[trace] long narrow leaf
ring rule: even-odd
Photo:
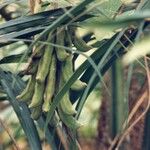
[[[78,118],[80,114],[82,109],[87,97],[88,97],[89,94],[88,94],[91,88],[91,86],[93,83],[96,77],[97,76],[95,72],[94,72],[90,79],[86,88],[83,93],[82,97],[80,99],[78,106],[78,110],[76,116],[76,118]],[[124,33],[124,31],[122,31],[115,39],[112,43],[108,49],[105,49],[106,52],[100,61],[98,65],[98,68],[100,71],[104,63],[108,57],[113,51],[113,49],[118,42],[118,41]]]
[[[112,70],[112,74],[111,78],[112,82],[112,88],[111,107],[111,128],[112,138],[113,138],[118,134],[121,132],[122,126],[125,120],[126,116],[126,109],[128,105],[126,104],[124,100],[123,85],[123,70],[121,60],[117,60],[113,62],[111,70]]]
[[[107,61],[104,65],[103,63],[102,69],[101,67],[100,71],[103,76],[105,72],[111,67],[112,63],[113,62],[119,57],[117,56],[123,55],[123,49],[121,45],[120,46],[116,48],[115,46],[114,52],[115,51]],[[94,70],[90,67],[89,67],[82,76],[81,79],[84,82],[88,83],[93,74]],[[90,87],[88,94],[87,92],[87,98],[88,96],[93,90],[97,84],[98,82],[99,84],[99,79],[97,76],[94,81],[93,79],[93,82]],[[80,102],[81,100],[81,98],[80,98],[77,105],[77,110],[79,109],[78,107],[81,106],[79,107],[83,106],[84,102]],[[136,32],[135,30],[131,35],[130,37],[132,41],[135,38]],[[123,42],[126,46],[130,44],[128,40],[127,40]],[[79,96],[81,97],[83,94],[84,93],[80,94],[77,97],[76,95],[76,99],[80,97]],[[78,118],[80,113],[79,111],[76,117]],[[99,63],[100,59],[99,60],[98,59],[96,63]]]
[[[62,145],[56,131],[57,129],[55,128],[59,128],[59,125],[55,126],[52,126],[48,125],[48,127],[45,133],[45,137],[53,150],[56,150],[60,148],[61,146],[59,145]],[[19,91],[25,88],[25,84],[22,79],[17,76],[12,74],[13,73],[7,72],[8,73],[4,75],[6,75],[5,77],[7,81],[11,83],[12,81],[13,83],[13,89],[16,89],[12,92],[19,93],[18,92]],[[42,131],[45,123],[45,117],[43,114],[37,121],[38,124],[41,129]],[[24,106],[25,105],[25,110],[27,106],[23,103],[20,103],[20,104],[23,108]],[[17,91],[17,92],[14,92],[16,91]],[[34,129],[33,130],[34,132]]]
[[[26,135],[30,146],[32,150],[41,150],[41,144],[37,130],[33,121],[30,117],[30,112],[27,106],[23,103],[19,103],[15,98],[19,91],[19,88],[21,91],[21,87],[19,86],[15,91],[14,84],[11,82],[13,81],[12,77],[8,74],[4,73],[1,69],[0,71],[0,79],[1,83],[7,94],[9,98],[9,102],[10,102],[16,114],[17,115],[23,129]]]
[[[0,25],[0,35],[7,33],[14,32],[16,31],[25,29],[37,26],[43,26],[47,24],[52,21],[56,20],[58,17],[64,13],[64,10],[62,9],[54,9],[56,10],[52,10],[39,13],[32,15],[26,16],[11,20],[5,23]],[[64,9],[66,9],[66,10],[70,8],[70,7]]]
[[[22,58],[23,54],[19,54],[17,55],[12,55],[5,57],[4,58],[0,60],[0,64],[11,63],[18,63],[21,58]],[[27,62],[27,58],[26,57],[23,61],[23,62]]]

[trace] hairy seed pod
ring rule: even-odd
[[[63,113],[62,107],[60,104],[58,107],[58,113],[61,120],[66,126],[72,130],[74,130],[74,131],[78,129],[81,125],[72,115],[69,115],[64,112]]]
[[[44,87],[44,83],[40,83],[36,82],[35,84],[35,88],[33,96],[31,102],[29,106],[29,108],[33,108],[38,106],[42,104],[43,102]]]
[[[17,100],[25,102],[27,102],[31,100],[34,92],[35,82],[36,82],[35,75],[36,77],[35,73],[34,76],[33,74],[28,82],[26,87],[21,94],[16,97],[17,99]]]
[[[42,83],[44,82],[49,71],[49,67],[51,60],[54,47],[50,45],[47,45],[44,50],[44,52],[43,56],[40,60],[38,67],[37,75],[36,78],[37,82]],[[50,32],[48,39],[49,42],[49,39],[52,43],[53,41],[54,40],[50,38],[52,38],[52,34]]]
[[[42,105],[40,105],[34,108],[33,109],[31,113],[31,118],[34,120],[38,120],[42,113]]]
[[[50,65],[49,72],[46,82],[46,86],[44,94],[44,101],[43,108],[42,106],[43,111],[48,112],[50,108],[50,103],[51,105],[52,98],[54,94],[55,90],[56,74],[56,58],[54,54],[53,53],[51,63]]]
[[[65,44],[65,29],[63,28],[58,28],[57,30],[56,43],[57,45],[64,46]],[[56,51],[57,57],[59,61],[65,61],[69,54],[68,54],[64,48],[58,48],[57,46]]]
[[[62,75],[65,83],[66,82],[67,82],[69,78],[70,78],[73,73],[73,67],[72,60],[72,56],[70,55],[63,64],[62,67]],[[84,89],[87,85],[86,83],[79,80],[77,80],[73,83],[75,84],[72,84],[71,89],[76,91],[80,91]]]

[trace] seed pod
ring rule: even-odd
[[[49,72],[46,83],[46,87],[44,95],[44,101],[43,108],[42,106],[43,111],[48,112],[50,108],[50,103],[51,105],[52,98],[54,94],[55,89],[56,75],[56,58],[54,54],[53,54],[49,70]]]
[[[86,52],[92,49],[92,47],[87,45],[87,44],[82,38],[75,36],[74,39],[73,43],[74,45],[77,49],[78,50],[82,52]]]
[[[74,45],[77,49],[77,50],[82,52],[86,52],[92,49],[92,46],[87,45],[87,44],[82,38],[77,35],[75,29],[72,29],[72,31],[70,31],[71,35],[70,33],[72,41]]]
[[[60,104],[58,107],[58,113],[61,120],[67,127],[73,130],[77,130],[81,125],[72,115],[69,115],[64,112],[63,113],[62,107]]]
[[[56,43],[57,45],[64,46],[65,44],[65,32],[64,28],[58,28],[57,30]],[[57,57],[59,61],[65,61],[69,54],[68,54],[64,48],[58,48],[57,46],[56,51]]]
[[[86,83],[79,80],[76,80],[74,83],[73,85],[72,83],[71,90],[76,91],[80,91],[84,90],[87,86],[87,84]]]
[[[66,93],[65,94],[62,98],[60,102],[60,105],[64,113],[69,114],[67,115],[72,115],[76,114],[76,111],[73,106],[70,100],[69,95],[69,91]],[[63,86],[66,81],[64,81],[64,75],[63,77],[64,73],[63,75],[64,70],[62,69],[64,69],[62,65],[61,71],[62,73],[60,79],[60,84],[59,82],[60,86]]]
[[[29,108],[33,108],[38,106],[42,104],[43,100],[44,88],[44,83],[40,83],[36,82],[35,84],[35,88],[31,103],[30,102]]]
[[[71,102],[69,98],[69,92],[65,93],[60,102],[60,104],[64,112],[69,115],[73,115],[76,114],[76,111]],[[61,74],[60,81],[60,83],[59,84],[61,88],[64,84],[63,76]]]
[[[42,113],[42,105],[40,105],[34,108],[33,109],[31,114],[31,118],[34,120],[38,120]]]
[[[73,73],[73,67],[72,60],[72,56],[70,55],[63,64],[62,69],[62,75],[65,83],[66,82],[67,82],[69,78],[70,78]],[[71,87],[72,90],[79,91],[83,90],[87,85],[87,84],[79,80],[76,80],[72,86]]]
[[[65,114],[72,115],[76,114],[76,111],[73,106],[71,102],[70,103],[69,95],[68,91],[63,97],[61,101],[60,100],[60,105],[62,109],[62,110]]]
[[[49,45],[47,45],[44,50],[44,52],[43,56],[40,60],[38,67],[37,75],[36,78],[37,82],[42,83],[44,82],[49,71],[49,66],[51,61],[53,50],[53,46]],[[52,35],[51,37],[52,34],[50,33],[48,38],[48,42],[51,38],[51,42],[53,42]]]
[[[35,73],[32,77],[31,75],[30,81],[29,79],[28,83],[26,87],[21,94],[16,97],[19,101],[27,102],[31,100],[34,92],[35,82],[36,82],[35,75],[36,77]]]

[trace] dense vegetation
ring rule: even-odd
[[[0,99],[1,110],[3,119],[0,119],[2,133],[6,132],[9,136],[11,140],[7,141],[2,140],[0,149],[6,149],[10,148],[21,149],[15,139],[26,138],[27,142],[25,149],[39,150],[51,148],[55,150],[62,149],[68,150],[79,149],[84,149],[88,144],[86,135],[84,138],[82,134],[85,127],[83,122],[90,116],[92,117],[85,135],[89,132],[92,136],[94,134],[94,140],[90,139],[89,149],[114,150],[112,149],[150,150],[149,116],[150,98],[150,71],[149,73],[150,31],[149,21],[150,15],[150,0],[92,0],[79,0],[75,1],[69,0],[63,0],[59,1],[55,0],[1,0],[0,4]],[[10,133],[6,115],[3,114],[7,107],[10,111],[12,107],[19,121],[20,122],[14,123],[15,128],[11,126],[13,134]],[[96,108],[98,100],[99,112],[89,111],[89,114],[83,112],[86,103]],[[90,125],[96,121],[97,125],[96,132],[92,133]],[[5,139],[2,134],[1,138]]]

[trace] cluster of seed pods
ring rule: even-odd
[[[30,78],[25,89],[23,90],[21,94],[16,97],[20,101],[26,102],[28,106],[31,110],[31,117],[35,120],[37,120],[43,112],[47,113],[50,109],[55,96],[64,84],[66,83],[73,73],[73,53],[66,51],[64,47],[76,47],[77,50],[83,51],[87,51],[92,48],[86,44],[84,40],[78,37],[75,33],[75,29],[74,32],[69,32],[65,27],[60,27],[54,32],[50,32],[46,38],[45,36],[45,42],[51,44],[36,44],[31,55],[28,67],[24,70],[24,74],[30,75]],[[71,102],[69,95],[69,90],[62,98],[56,110],[60,120],[70,129],[76,129],[81,125],[74,117],[76,111]],[[85,83],[77,79],[71,87],[70,90],[76,91],[80,91],[87,87]],[[57,47],[53,45],[61,45]]]

